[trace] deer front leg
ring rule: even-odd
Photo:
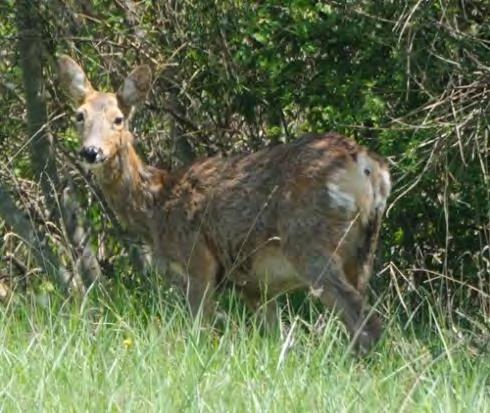
[[[202,317],[203,321],[206,323],[210,323],[215,312],[215,306],[213,300],[214,291],[216,287],[216,283],[218,268],[218,263],[207,247],[201,243],[195,247],[188,262],[189,264],[186,269],[186,277],[187,281],[186,296],[191,312],[194,318]]]
[[[192,316],[196,319],[200,317],[206,322],[210,321],[214,311],[212,303],[212,289],[214,289],[214,285],[189,274],[186,291],[186,297]]]

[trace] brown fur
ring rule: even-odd
[[[360,347],[367,349],[379,338],[380,326],[375,315],[371,314],[367,321],[363,296],[366,285],[369,279],[382,216],[390,189],[389,173],[383,160],[352,141],[336,133],[304,136],[289,144],[281,145],[251,154],[226,158],[216,157],[200,160],[174,174],[144,165],[135,152],[126,120],[122,126],[114,124],[116,116],[129,115],[129,108],[143,98],[149,85],[148,69],[138,67],[127,79],[117,95],[94,91],[79,65],[64,55],[60,60],[61,80],[84,114],[84,120],[80,126],[82,145],[96,145],[105,159],[93,170],[109,203],[120,218],[134,232],[147,239],[164,268],[180,275],[185,282],[189,303],[194,315],[201,310],[206,314],[212,313],[211,295],[221,282],[230,281],[242,292],[247,303],[253,308],[260,308],[264,295],[271,299],[266,306],[267,320],[273,322],[275,312],[273,298],[278,294],[298,288],[310,288],[328,307],[336,309]]]

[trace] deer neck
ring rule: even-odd
[[[139,157],[130,142],[119,148],[114,156],[107,160],[102,167],[94,172],[99,185],[109,205],[125,227],[148,242],[152,241],[151,229],[154,228],[155,211],[158,200],[162,197],[167,181],[168,172],[145,164]]]

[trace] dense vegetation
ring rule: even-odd
[[[394,343],[391,361],[379,368],[375,378],[390,377],[387,371],[419,360],[413,374],[397,381],[409,394],[410,403],[425,399],[410,399],[422,383],[434,386],[434,400],[425,406],[429,410],[441,390],[452,407],[453,395],[462,411],[475,395],[476,411],[483,411],[488,383],[489,322],[490,322],[490,6],[486,0],[316,2],[303,0],[246,2],[241,0],[216,1],[5,1],[0,5],[0,300],[6,305],[1,315],[2,346],[10,349],[0,355],[28,375],[27,360],[12,358],[9,337],[17,343],[32,328],[51,326],[55,331],[37,333],[42,341],[61,334],[49,348],[41,348],[37,367],[45,369],[42,351],[70,350],[73,363],[79,353],[86,357],[92,338],[89,329],[104,325],[103,318],[117,315],[104,334],[104,346],[123,335],[118,317],[125,317],[123,305],[101,317],[92,327],[67,315],[66,325],[31,308],[30,302],[56,307],[66,297],[79,297],[95,278],[103,280],[91,299],[102,314],[105,300],[146,300],[143,298],[165,282],[153,273],[143,246],[130,239],[107,209],[76,157],[77,139],[70,116],[73,111],[56,85],[55,56],[65,52],[81,62],[95,86],[115,90],[135,63],[150,64],[154,73],[153,89],[144,108],[138,110],[133,121],[139,151],[149,163],[174,167],[191,161],[195,156],[251,150],[292,140],[303,132],[336,130],[356,139],[389,159],[395,185],[383,231],[370,300],[391,320],[386,342]],[[193,335],[182,342],[172,334],[185,330],[185,317],[176,321],[158,306],[140,304],[146,316],[137,315],[134,306],[125,313],[135,324],[126,329],[153,349],[157,339],[170,342],[161,352],[146,359],[148,365],[161,362],[166,352],[193,349]],[[339,356],[341,349],[320,348],[334,355],[327,368],[341,371],[353,380],[342,380],[333,387],[316,384],[321,391],[346,391],[342,384],[362,382],[364,375]],[[215,343],[202,338],[213,376],[213,355],[226,361],[226,353],[234,353],[230,329]],[[453,373],[469,365],[459,384],[450,380],[441,385],[433,368],[441,353],[450,361],[443,371]],[[280,358],[281,343],[261,342],[253,334],[243,339],[255,353]],[[145,317],[170,317],[169,327],[161,332],[139,330]],[[270,400],[271,405],[246,403],[235,408],[279,408],[286,398],[273,403],[274,392],[265,394],[255,386],[249,393]],[[295,363],[301,364],[301,352],[286,364],[291,374],[306,374]],[[268,382],[268,361],[253,375],[258,384]],[[250,353],[240,374],[247,376],[258,367]],[[296,344],[307,354],[312,345],[301,333]],[[135,358],[126,358],[123,365],[113,364],[122,376],[120,369],[134,368]],[[383,385],[371,394],[374,407],[382,400]],[[476,386],[462,402],[458,386]],[[421,340],[424,350],[412,350],[405,341]],[[92,355],[99,369],[112,357]],[[325,364],[321,354],[309,365],[315,371]],[[394,406],[411,407],[404,397],[393,397]],[[312,408],[312,406],[329,407],[328,403],[299,403],[297,407]],[[203,408],[178,393],[187,407]],[[197,352],[191,356],[207,377]],[[67,337],[81,334],[79,346]],[[161,384],[169,390],[176,379]],[[410,334],[396,345],[397,336]],[[210,406],[224,406],[209,399]]]

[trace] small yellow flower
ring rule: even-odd
[[[55,289],[54,284],[49,281],[43,281],[43,282],[40,287],[40,290],[45,293],[50,293],[56,290]]]
[[[128,337],[129,338],[124,339],[123,341],[123,345],[125,349],[129,349],[133,347],[133,343],[134,344],[132,339]]]

